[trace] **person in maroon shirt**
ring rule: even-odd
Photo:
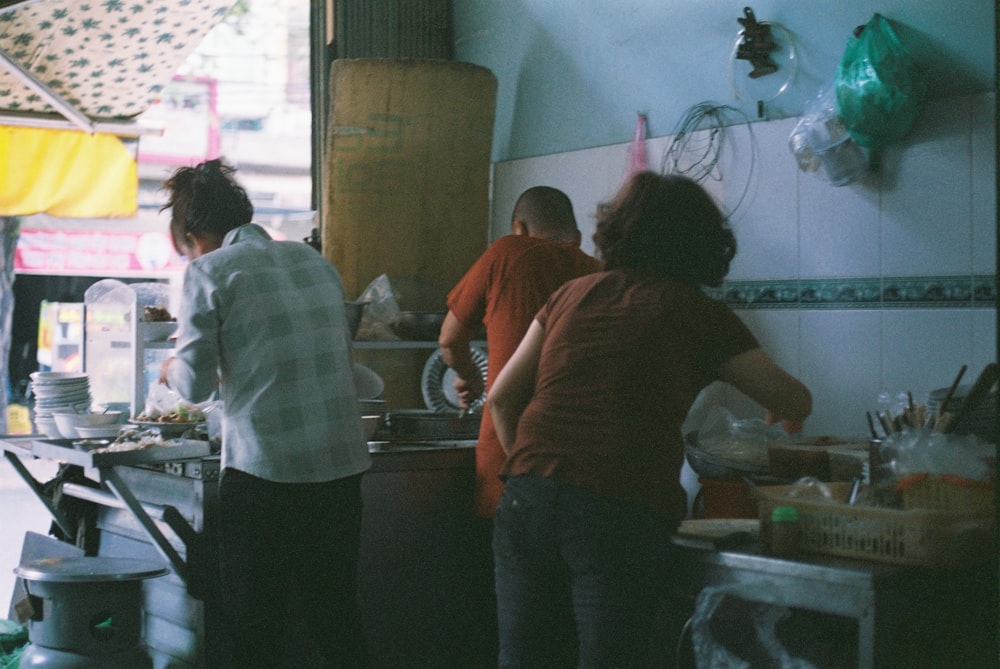
[[[577,635],[578,668],[643,666],[643,655],[670,569],[670,538],[687,509],[679,478],[684,456],[681,424],[699,392],[715,380],[727,381],[764,407],[769,421],[803,421],[811,411],[810,391],[768,357],[750,331],[726,305],[705,295],[701,287],[720,285],[736,252],[735,239],[713,199],[695,182],[685,177],[642,172],[630,179],[599,218],[594,240],[605,263],[604,271],[569,281],[553,294],[490,389],[487,399],[497,435],[508,457],[501,472],[506,483],[493,523],[500,644],[499,667],[564,667],[550,653]],[[568,610],[574,624],[564,624]]]

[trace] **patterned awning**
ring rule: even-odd
[[[151,105],[213,25],[222,19],[236,0],[0,0],[0,217],[29,215],[42,212],[65,217],[104,217],[133,216],[137,208],[137,163],[133,148],[128,150],[118,138],[146,134],[135,119]]]
[[[121,121],[135,118],[148,107],[213,25],[222,19],[235,0],[0,0],[0,115],[11,112],[18,116],[69,116],[77,114],[91,121]]]

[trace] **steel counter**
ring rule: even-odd
[[[362,482],[364,509],[360,558],[359,591],[373,668],[429,663],[436,666],[471,666],[466,660],[478,654],[484,621],[478,599],[467,596],[469,584],[491,584],[491,574],[475,549],[478,526],[472,512],[475,440],[370,442],[373,463]],[[97,486],[62,483],[62,494],[95,507],[100,556],[160,560],[172,565],[172,574],[144,584],[145,636],[156,667],[219,667],[221,606],[217,589],[215,544],[220,463],[218,455],[208,455],[208,444],[187,445],[171,454],[126,452],[107,458],[70,448],[65,443],[33,437],[0,439],[5,456],[69,535],[74,529],[20,460],[41,457],[82,467]]]
[[[975,663],[979,657],[995,660],[997,593],[996,564],[985,564],[979,569],[941,570],[907,567],[870,561],[810,555],[788,560],[764,554],[756,542],[731,550],[714,550],[679,538],[675,540],[679,556],[674,595],[691,601],[705,587],[728,586],[750,601],[853,619],[857,624],[856,667],[866,669],[914,665],[898,663],[901,653],[915,653],[918,647],[933,655],[948,647],[950,655],[942,655],[921,666],[950,667],[984,666]]]

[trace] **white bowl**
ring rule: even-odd
[[[122,418],[126,418],[131,407],[130,402],[125,402],[118,401],[114,402],[101,403],[103,404],[99,405],[109,412],[116,411],[122,413]],[[124,422],[121,418],[118,422]]]
[[[375,399],[380,398],[384,390],[384,381],[376,372],[362,364],[354,363],[354,379],[357,395],[359,399]]]
[[[80,372],[48,371],[37,371],[29,374],[29,378],[37,383],[54,382],[78,381],[89,380],[88,374]]]
[[[37,431],[49,438],[56,439],[63,438],[54,420],[47,418],[40,418],[36,417],[35,424]]]
[[[79,437],[85,439],[112,439],[117,437],[120,431],[122,426],[117,424],[110,425],[84,426],[76,426],[76,432]]]
[[[77,428],[89,426],[110,425],[117,423],[122,414],[118,411],[109,411],[102,413],[53,413],[52,417],[58,430],[64,438],[78,438]]]

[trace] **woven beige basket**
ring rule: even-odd
[[[851,484],[841,483],[828,483],[833,499],[790,497],[791,486],[765,486],[757,489],[760,518],[763,533],[775,506],[792,506],[798,510],[801,535],[800,547],[803,552],[838,556],[907,565],[937,567],[953,567],[980,563],[995,558],[996,517],[992,512],[931,509],[897,509],[845,504]]]
[[[901,479],[896,486],[896,491],[900,494],[905,509],[927,509],[976,512],[986,514],[995,511],[995,486],[990,482],[974,480],[948,475],[925,473],[916,473]]]

